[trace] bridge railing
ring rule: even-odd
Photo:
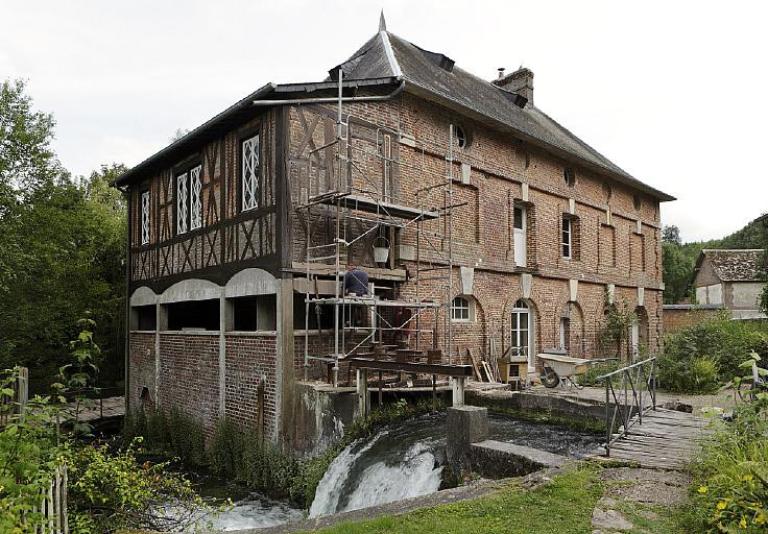
[[[642,424],[643,415],[647,410],[656,410],[656,358],[652,357],[616,370],[598,377],[597,380],[605,383],[605,390],[606,456],[610,456],[610,448],[614,442],[628,434],[634,424]]]

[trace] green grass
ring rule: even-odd
[[[602,493],[598,467],[587,463],[556,477],[548,484],[528,492],[515,482],[496,493],[473,500],[419,510],[400,516],[379,518],[356,523],[343,523],[322,531],[328,534],[356,534],[397,533],[408,534],[431,533],[450,534],[493,533],[580,534],[592,532],[591,523],[592,510]]]

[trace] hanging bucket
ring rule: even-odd
[[[386,238],[382,236],[378,236],[374,241],[373,245],[374,259],[375,263],[386,263],[388,259],[389,253],[389,242]]]

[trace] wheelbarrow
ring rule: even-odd
[[[554,388],[558,386],[561,381],[568,382],[574,387],[581,389],[584,387],[576,382],[573,377],[586,373],[589,366],[598,363],[617,360],[617,358],[587,359],[570,357],[564,354],[554,353],[539,353],[538,358],[544,362],[543,373],[540,378],[543,385],[548,388]]]

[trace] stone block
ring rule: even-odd
[[[461,406],[448,408],[447,423],[447,444],[446,451],[449,462],[461,464],[469,451],[472,443],[480,442],[486,439],[488,435],[488,423],[487,408],[465,405]]]

